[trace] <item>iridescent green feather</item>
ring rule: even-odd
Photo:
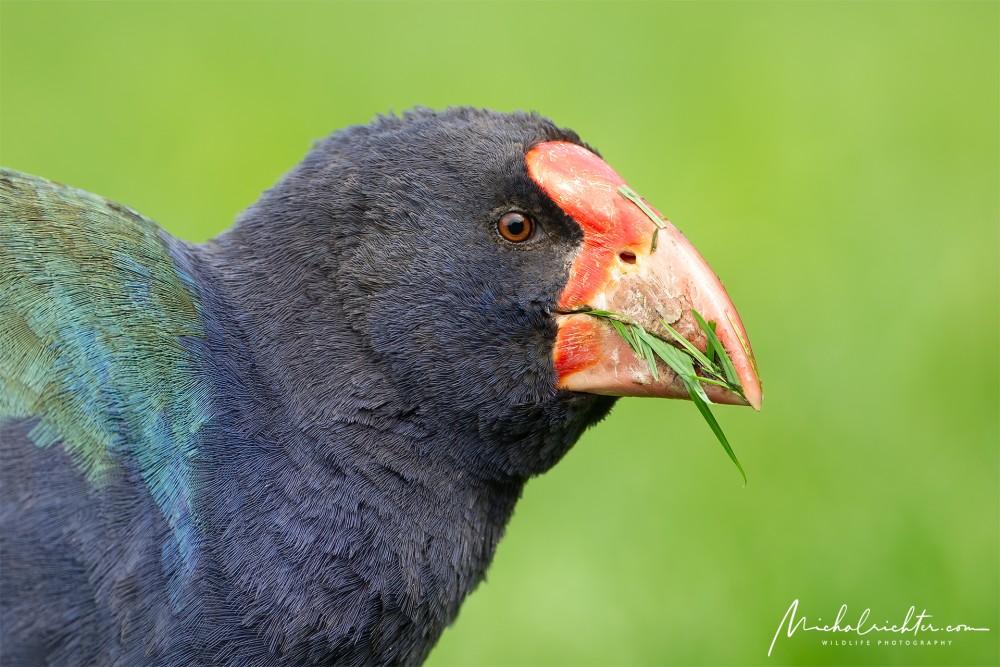
[[[35,423],[29,435],[40,448],[62,444],[93,486],[101,487],[108,472],[127,456],[137,465],[152,495],[177,536],[182,555],[187,560],[191,547],[192,458],[197,455],[197,434],[208,417],[210,386],[194,355],[192,341],[205,335],[199,315],[199,305],[188,279],[177,269],[167,249],[165,236],[153,222],[126,208],[85,192],[8,170],[0,170],[0,422],[27,419]]]

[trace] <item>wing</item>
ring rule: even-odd
[[[204,335],[194,283],[176,265],[168,249],[169,237],[154,223],[123,206],[85,192],[10,170],[0,170],[0,428],[25,434],[37,448],[63,447],[92,488],[100,489],[110,471],[127,464],[130,474],[136,470],[173,531],[181,560],[191,553],[194,527],[190,507],[198,433],[207,419],[210,388],[196,351]],[[9,428],[30,423],[30,428]]]

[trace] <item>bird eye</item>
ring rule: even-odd
[[[503,215],[498,222],[498,230],[501,236],[506,240],[513,243],[520,243],[526,241],[533,235],[534,229],[534,224],[532,220],[524,214],[516,212],[510,212]]]

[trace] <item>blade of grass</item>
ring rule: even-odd
[[[615,319],[610,319],[609,321],[618,334],[625,340],[636,354],[640,354],[641,352],[637,346],[635,340],[630,331],[628,325]]]
[[[694,402],[702,416],[709,425],[729,457],[736,466],[742,476],[745,486],[748,481],[745,471],[740,463],[722,429],[715,418],[707,404],[700,399],[696,394],[691,391],[691,386],[687,387],[693,403]]]
[[[644,358],[647,362],[654,380],[655,381],[659,379],[659,374],[655,359],[652,351],[639,336],[638,332],[643,330],[638,325],[628,324],[618,319],[608,318],[610,322],[618,334],[625,340],[636,355]]]
[[[652,376],[653,375],[654,381],[659,379],[659,374],[655,359],[653,350],[649,345],[645,338],[645,332],[639,325],[629,325],[629,333],[635,344],[638,349],[637,354],[643,356],[649,365]]]
[[[698,377],[691,359],[682,351],[669,345],[663,341],[643,330],[641,335],[643,342],[649,346],[668,366],[684,380],[685,384],[690,384],[695,390],[706,402],[711,402],[700,383],[703,378]]]
[[[652,348],[647,345],[643,346],[644,354],[651,371],[654,381],[658,381],[659,377],[658,369]]]
[[[706,355],[714,366],[718,357],[716,349],[710,338],[707,338]],[[716,333],[716,322],[712,321],[708,323],[708,324],[712,331],[712,333]]]
[[[654,223],[660,230],[666,227],[662,218],[656,215],[641,197],[627,185],[623,184],[617,188],[618,193],[636,204]]]
[[[746,473],[735,454],[721,427],[709,408],[710,401],[701,384],[714,384],[742,394],[739,382],[723,382],[723,375],[735,378],[735,370],[715,332],[715,322],[708,323],[696,312],[692,311],[707,338],[707,355],[703,354],[665,322],[661,321],[668,331],[681,345],[680,349],[669,344],[664,340],[650,333],[630,319],[609,311],[596,310],[578,312],[608,319],[618,334],[625,340],[636,355],[641,357],[649,364],[654,380],[659,378],[655,357],[659,358],[681,379],[691,399],[742,476],[745,485],[747,481]],[[707,371],[717,375],[717,379],[698,376],[694,364],[697,360]],[[723,370],[709,360],[717,355],[722,364]]]
[[[621,322],[627,324],[634,325],[635,323],[632,319],[614,312],[598,309],[584,309],[571,311],[566,314],[585,314],[605,318],[614,321]]]
[[[742,395],[742,387],[733,365],[725,349],[719,340],[714,329],[710,327],[696,310],[692,309],[692,313],[701,328],[704,332],[709,342],[716,351],[719,357],[726,379],[739,390]]]
[[[691,356],[703,366],[705,370],[713,374],[717,374],[721,377],[712,363],[705,355],[664,320],[660,319],[661,324],[665,327],[668,332],[687,352]]]

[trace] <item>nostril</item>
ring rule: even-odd
[[[622,251],[619,255],[620,260],[625,263],[630,264],[636,264],[636,256],[634,252],[628,251]]]

